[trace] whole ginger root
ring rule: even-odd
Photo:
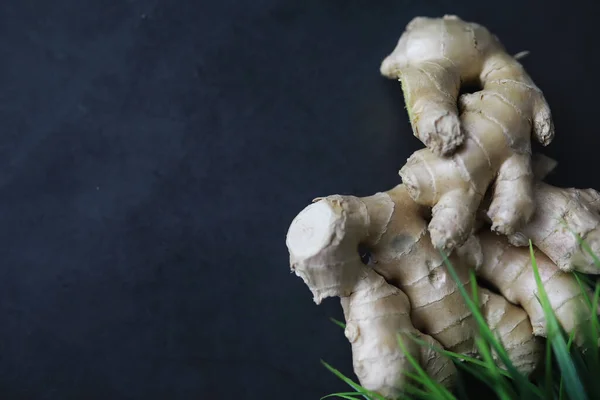
[[[364,387],[392,399],[401,394],[407,382],[405,374],[414,370],[396,340],[401,337],[407,351],[432,378],[451,388],[457,371],[453,363],[427,347],[417,345],[407,337],[415,336],[432,345],[476,357],[475,339],[478,331],[474,318],[460,294],[459,283],[470,293],[469,270],[474,270],[479,280],[496,289],[499,295],[479,286],[477,299],[486,322],[504,346],[513,365],[526,376],[538,366],[544,349],[539,338],[547,334],[546,322],[540,306],[528,247],[529,239],[535,245],[538,270],[558,321],[567,332],[575,332],[575,343],[583,342],[577,328],[598,311],[589,309],[576,280],[568,271],[600,273],[575,235],[587,242],[593,252],[600,252],[600,194],[594,190],[562,189],[540,181],[557,163],[543,157],[532,162],[530,136],[547,146],[555,134],[548,103],[515,57],[508,55],[496,37],[483,27],[451,15],[440,18],[415,18],[407,27],[393,52],[381,63],[381,74],[401,81],[413,132],[428,148],[415,152],[400,172],[403,183],[389,190],[365,197],[335,195],[317,199],[293,219],[286,238],[292,271],[304,280],[317,304],[327,297],[340,297],[346,323],[345,335],[352,345],[354,371]],[[438,250],[446,250],[460,280],[453,280]],[[458,97],[461,85],[478,84],[483,90]],[[369,249],[369,263],[362,262],[358,248]],[[476,232],[486,221],[492,228]]]
[[[478,331],[473,318],[439,253],[432,245],[427,230],[427,208],[412,201],[406,187],[401,184],[391,190],[362,198],[336,195],[319,198],[299,213],[290,225],[286,242],[290,255],[290,268],[310,289],[317,304],[327,297],[340,296],[346,322],[345,334],[352,345],[354,371],[364,387],[390,398],[399,397],[406,382],[405,373],[414,371],[396,341],[399,334],[411,355],[420,362],[431,377],[449,387],[453,386],[456,370],[451,361],[425,346],[418,345],[406,337],[412,335],[436,346],[471,356],[476,355],[474,340]],[[485,231],[471,237],[449,257],[466,289],[470,292],[468,270],[474,269],[478,277],[497,289],[501,296],[483,288],[478,288],[480,306],[485,319],[505,347],[512,362],[519,371],[528,376],[537,366],[542,358],[543,346],[537,336],[546,336],[546,324],[536,296],[537,290],[530,261],[529,249],[512,246],[505,237]],[[568,333],[592,317],[575,278],[560,269],[545,254],[537,252],[537,262],[544,287],[551,294],[551,304],[560,323]],[[561,189],[547,185],[551,192],[549,197],[539,198],[551,203],[561,200],[554,195],[568,193],[574,189]],[[579,212],[588,207],[584,201],[572,201],[570,211]],[[370,261],[366,264],[361,261],[359,246],[369,249]],[[544,243],[544,233],[531,237],[534,244]],[[536,216],[539,222],[555,219],[552,214]],[[600,215],[595,214],[595,221],[600,221]]]
[[[554,128],[549,107],[541,91],[534,83],[517,59],[509,55],[496,37],[480,25],[466,22],[455,16],[446,16],[442,18],[416,18],[409,23],[394,50],[381,64],[381,73],[387,77],[400,80],[414,134],[426,145],[427,149],[415,152],[401,170],[400,174],[413,199],[420,204],[433,207],[433,215],[429,228],[434,247],[449,251],[462,244],[471,234],[477,210],[488,188],[495,180],[493,198],[488,213],[494,231],[510,236],[530,220],[534,212],[533,186],[534,178],[531,162],[531,133],[542,145],[548,145],[554,137]],[[459,95],[460,88],[465,85],[475,85],[483,88],[475,93]]]

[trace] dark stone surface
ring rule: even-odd
[[[407,22],[416,15],[440,16],[450,12],[486,25],[500,37],[511,52],[532,51],[524,63],[547,96],[554,113],[558,136],[547,152],[561,163],[551,182],[598,189],[598,90],[597,24],[592,2],[503,1],[501,5],[483,1],[381,1],[317,0],[293,1],[63,0],[3,0],[0,11],[0,399],[313,399],[346,387],[320,365],[320,358],[351,374],[350,349],[341,331],[328,317],[342,318],[337,300],[329,300],[317,308],[302,281],[289,273],[285,234],[291,220],[313,197],[335,193],[367,195],[399,183],[397,171],[411,152],[421,146],[409,130],[399,85],[378,76],[379,61],[391,50]]]

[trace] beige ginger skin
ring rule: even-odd
[[[300,212],[290,225],[286,242],[290,255],[291,269],[310,289],[317,304],[327,297],[340,296],[347,326],[345,333],[352,345],[354,369],[362,385],[389,398],[400,395],[406,380],[404,372],[413,370],[397,344],[396,335],[400,334],[409,351],[433,378],[451,387],[456,372],[451,362],[425,347],[416,345],[406,337],[411,334],[455,352],[472,355],[476,352],[473,341],[477,331],[473,319],[437,250],[433,248],[427,232],[426,209],[412,201],[403,184],[388,191],[363,198],[337,195],[320,198]],[[469,292],[468,270],[474,268],[477,275],[497,289],[501,296],[479,287],[479,302],[485,319],[507,349],[511,361],[524,374],[532,373],[540,361],[542,346],[535,336],[546,336],[546,327],[541,308],[536,302],[536,288],[528,248],[513,247],[505,237],[484,231],[472,237],[449,258]],[[537,252],[538,268],[559,322],[568,333],[589,319],[591,315],[573,276],[562,271],[543,253]],[[544,185],[552,190],[540,199],[552,203],[560,200],[560,194],[573,191]],[[366,246],[372,254],[368,265],[363,264],[358,251],[359,245]],[[575,212],[587,208],[585,200],[570,203],[570,209]],[[533,235],[532,240],[535,245],[544,239],[543,235]],[[584,192],[598,194],[590,190]]]
[[[463,243],[472,232],[476,212],[489,186],[495,180],[493,199],[488,210],[493,230],[506,235],[512,234],[530,219],[534,211],[533,186],[534,178],[532,170],[530,138],[531,134],[543,145],[549,144],[555,134],[549,107],[542,93],[516,59],[508,54],[496,37],[480,25],[466,22],[455,16],[446,16],[442,18],[416,18],[409,23],[394,50],[382,63],[380,72],[387,77],[400,80],[414,134],[426,145],[427,149],[415,152],[399,172],[413,199],[420,204],[433,207],[429,231],[435,247],[449,251]],[[458,97],[461,85],[478,84],[483,90]]]
[[[446,250],[462,284],[470,292],[468,275],[470,270],[500,294],[478,287],[479,303],[486,322],[503,343],[513,364],[524,374],[530,374],[539,363],[544,349],[538,337],[546,335],[546,323],[540,306],[528,248],[529,240],[536,246],[537,266],[558,321],[567,332],[573,332],[597,310],[589,310],[575,278],[566,271],[600,272],[572,233],[581,236],[595,253],[600,253],[600,195],[595,190],[562,189],[539,182],[557,163],[546,158],[532,162],[530,136],[547,146],[555,134],[547,101],[515,57],[508,55],[496,37],[483,27],[451,15],[436,19],[419,17],[410,22],[393,52],[381,63],[381,74],[401,81],[413,133],[428,147],[413,154],[400,172],[403,183],[390,190],[365,197],[335,195],[317,199],[294,218],[286,235],[291,269],[309,288],[317,305],[327,297],[340,297],[346,323],[345,335],[351,343],[355,373],[364,387],[392,399],[402,394],[407,381],[406,372],[415,372],[397,343],[398,336],[430,376],[450,388],[457,372],[453,363],[430,349],[407,339],[414,335],[433,345],[468,355],[476,355],[476,324],[437,249]],[[461,85],[478,84],[483,90],[458,97]],[[370,262],[362,263],[358,247],[369,248]],[[477,230],[485,220],[492,229]]]
[[[511,243],[518,246],[528,246],[528,239],[532,239],[540,250],[562,270],[567,271],[576,271],[589,274],[600,274],[591,254],[600,255],[600,194],[593,189],[560,189],[539,181],[535,186],[534,193],[537,210],[530,222],[509,237]],[[589,248],[585,248],[577,237],[584,241]]]
[[[421,336],[431,343],[459,353],[475,355],[474,340],[477,330],[473,317],[465,304],[438,251],[433,248],[427,232],[426,209],[413,202],[403,184],[389,191],[362,198],[336,195],[320,199],[303,210],[292,222],[287,237],[291,269],[305,281],[317,304],[327,297],[340,296],[347,326],[345,332],[352,345],[354,369],[363,387],[391,397],[399,395],[405,382],[403,371],[411,371],[410,364],[397,344],[396,334]],[[524,310],[510,303],[503,297],[479,287],[479,301],[488,324],[499,335],[516,367],[525,374],[532,372],[539,360],[542,345],[535,338],[528,316]],[[433,378],[449,386],[453,383],[455,371],[449,360],[407,340],[402,341],[409,344],[409,352],[422,363]],[[478,241],[474,237],[450,257],[462,281],[469,291],[468,270],[479,266],[483,260]],[[371,250],[371,263],[367,266],[363,264],[358,253],[359,244]]]

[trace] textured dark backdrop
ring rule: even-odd
[[[531,50],[524,63],[546,94],[554,114],[558,136],[547,152],[561,163],[551,181],[559,184],[600,188],[598,166],[598,38],[593,1],[443,1],[253,0],[184,1],[172,0],[2,0],[0,10],[0,399],[314,399],[345,387],[319,364],[321,358],[351,374],[350,350],[341,330],[329,321],[329,317],[341,318],[339,303],[332,298],[317,308],[302,281],[289,273],[285,235],[292,218],[315,196],[339,193],[367,195],[399,183],[397,171],[411,152],[421,146],[410,132],[398,84],[379,77],[379,62],[394,46],[406,23],[416,15],[439,16],[449,12],[490,27],[513,53]]]

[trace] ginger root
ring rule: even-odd
[[[435,346],[476,357],[475,339],[479,328],[458,289],[461,284],[470,292],[469,270],[473,269],[480,280],[495,288],[500,294],[478,287],[478,301],[485,320],[504,346],[513,365],[526,376],[536,368],[544,351],[539,336],[546,336],[546,321],[536,297],[537,290],[527,246],[530,239],[536,247],[538,269],[559,323],[569,333],[574,331],[592,315],[574,277],[565,271],[597,272],[591,258],[572,233],[586,241],[594,252],[600,250],[600,194],[594,190],[562,189],[538,181],[557,164],[548,159],[532,163],[530,135],[546,146],[555,135],[550,110],[543,95],[514,56],[508,55],[496,37],[483,27],[451,15],[436,19],[419,17],[410,22],[393,52],[381,63],[381,74],[401,81],[413,132],[428,148],[415,152],[400,171],[403,183],[387,191],[364,197],[334,195],[317,199],[293,219],[286,238],[292,272],[304,280],[317,304],[327,297],[340,297],[346,323],[345,334],[352,346],[354,371],[364,387],[392,399],[401,394],[412,366],[396,342],[399,335],[408,351],[432,378],[451,388],[457,371],[451,361],[425,346],[420,346],[408,338],[415,336]],[[438,250],[446,250],[458,276],[458,284],[451,276]],[[460,86],[465,84],[481,85],[482,90],[459,97]],[[483,221],[476,218],[482,210],[496,235],[488,230],[476,233]],[[369,249],[369,261],[363,264],[358,247]],[[485,196],[494,181],[492,195]]]
[[[396,334],[419,336],[432,343],[458,353],[476,355],[474,339],[478,331],[472,315],[461,296],[438,251],[433,248],[427,232],[427,208],[413,202],[403,184],[388,191],[363,198],[336,195],[321,198],[298,214],[290,226],[287,238],[291,269],[303,279],[312,293],[317,304],[327,297],[340,296],[347,324],[346,335],[352,344],[354,369],[362,385],[387,396],[399,395],[405,382],[404,372],[412,369],[394,339]],[[536,338],[527,311],[511,303],[504,297],[479,287],[479,301],[484,317],[506,348],[512,362],[524,374],[530,374],[537,365],[542,351],[541,343]],[[471,238],[450,257],[462,283],[470,290],[468,272],[471,267],[484,272],[487,253],[494,246],[480,246],[477,236]],[[454,381],[454,367],[436,353],[422,354],[427,348],[416,346],[409,340],[404,340],[411,355],[422,362],[434,379],[450,386]],[[369,265],[362,264],[358,249],[361,245],[370,250]],[[510,253],[526,255],[528,250],[511,247]],[[579,321],[564,320],[564,327],[578,326]],[[574,279],[554,268],[567,281]]]
[[[476,212],[490,184],[495,180],[493,200],[488,211],[494,232],[511,235],[529,221],[534,212],[533,186],[534,176],[532,169],[530,136],[532,132],[539,142],[547,146],[555,134],[549,107],[542,93],[515,58],[508,55],[498,40],[485,27],[472,23],[468,23],[452,15],[436,19],[418,17],[409,23],[396,48],[382,63],[381,72],[388,77],[401,80],[406,103],[414,133],[428,148],[414,153],[399,172],[413,199],[420,204],[433,207],[429,231],[435,247],[449,251],[462,244],[472,232]],[[460,96],[457,103],[460,86],[468,83],[480,85],[484,90]]]
[[[400,334],[411,355],[422,363],[428,373],[436,380],[448,386],[453,385],[455,373],[454,365],[425,346],[416,346],[407,335],[420,337],[430,343],[458,353],[476,355],[474,340],[478,332],[474,320],[438,251],[432,246],[427,230],[427,208],[413,202],[406,187],[401,184],[388,191],[365,197],[333,195],[319,199],[299,213],[290,225],[286,243],[289,251],[291,270],[302,278],[312,293],[317,304],[327,297],[340,296],[347,324],[345,333],[352,345],[354,370],[363,386],[389,397],[399,396],[406,381],[404,374],[413,370],[396,342],[396,335]],[[506,238],[485,231],[471,237],[449,257],[466,289],[470,292],[468,272],[472,267],[479,278],[496,288],[501,296],[479,287],[479,304],[489,326],[499,337],[515,367],[524,374],[529,374],[538,366],[543,348],[537,336],[546,336],[546,327],[542,311],[535,296],[537,292],[530,260],[529,249],[512,246]],[[549,295],[559,322],[567,332],[573,331],[591,316],[574,277],[562,271],[545,255],[538,252],[537,262],[544,286]],[[588,206],[584,203],[571,202],[570,213],[582,212]],[[370,261],[364,265],[359,254],[359,246],[369,249]],[[561,189],[546,185],[554,193],[570,193],[574,189]],[[536,223],[553,219],[550,215],[538,215]],[[534,244],[543,243],[543,237],[532,237]],[[554,201],[548,197],[540,196],[538,201]],[[594,215],[594,221],[600,221],[600,215]],[[540,210],[551,206],[540,204]]]

